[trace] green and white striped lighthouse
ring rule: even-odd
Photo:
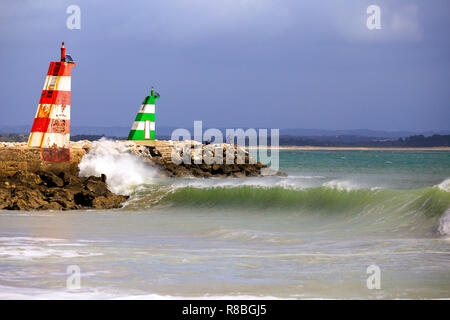
[[[146,97],[143,102],[136,117],[128,137],[128,140],[155,140],[155,113],[156,99],[160,99],[160,95],[151,88],[151,95]]]

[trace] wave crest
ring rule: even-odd
[[[437,187],[442,190],[448,192],[450,192],[450,178],[447,178],[447,179],[440,183]]]

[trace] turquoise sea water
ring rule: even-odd
[[[450,298],[450,151],[280,151],[280,170],[288,173],[288,177],[268,177],[244,179],[163,179],[153,176],[143,180],[129,179],[143,172],[133,172],[135,166],[127,164],[125,174],[121,173],[121,163],[98,158],[96,165],[104,169],[114,163],[107,181],[111,188],[129,193],[131,197],[123,209],[104,211],[50,212],[0,212],[0,298],[120,298],[223,297],[330,298]],[[72,264],[81,269],[81,289],[66,289],[67,269]],[[381,288],[372,290],[367,288],[367,268],[372,265],[379,266]]]

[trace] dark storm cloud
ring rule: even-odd
[[[206,126],[252,126],[345,129],[353,128],[425,130],[449,129],[449,20],[447,16],[450,6],[447,1],[363,1],[359,0],[307,1],[234,0],[110,1],[7,1],[0,3],[1,85],[0,124],[32,122],[49,60],[58,57],[60,41],[64,40],[68,51],[78,62],[72,81],[72,118],[74,125],[103,126],[130,126],[140,103],[153,84],[161,94],[158,111],[158,125],[191,126],[193,120],[203,120]],[[372,4],[381,6],[382,30],[371,31],[366,28],[366,8]],[[71,3],[81,7],[81,30],[66,29],[67,8]]]

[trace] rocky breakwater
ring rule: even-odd
[[[110,192],[106,184],[106,177],[103,175],[99,177],[88,177],[84,178],[78,177],[78,164],[89,148],[88,144],[71,148],[71,161],[63,163],[49,163],[41,160],[40,150],[36,148],[28,148],[25,143],[0,143],[0,209],[9,210],[67,210],[95,208],[100,209],[119,208],[128,197],[121,195],[116,195]]]
[[[39,148],[28,148],[25,143],[0,143],[0,209],[21,210],[65,210],[86,209],[90,208],[101,209],[120,208],[129,196],[113,194],[107,186],[107,177],[100,171],[95,171],[96,176],[80,177],[80,171],[79,166],[86,154],[93,156],[96,149],[103,143],[111,143],[119,147],[113,150],[120,150],[119,158],[124,153],[134,155],[147,166],[158,168],[159,176],[165,177],[234,178],[254,177],[264,175],[285,175],[270,169],[265,165],[255,160],[245,149],[229,144],[216,144],[204,145],[195,141],[152,141],[144,142],[122,141],[99,141],[94,142],[84,141],[71,142],[71,161],[62,163],[51,163],[42,161]]]
[[[240,178],[272,175],[285,176],[286,174],[271,169],[254,158],[243,148],[236,145],[226,144],[210,144],[206,145],[196,141],[191,140],[181,141],[167,141],[134,142],[130,141],[125,142],[131,153],[142,156],[154,165],[158,166],[162,169],[163,175],[170,177],[229,178]]]

